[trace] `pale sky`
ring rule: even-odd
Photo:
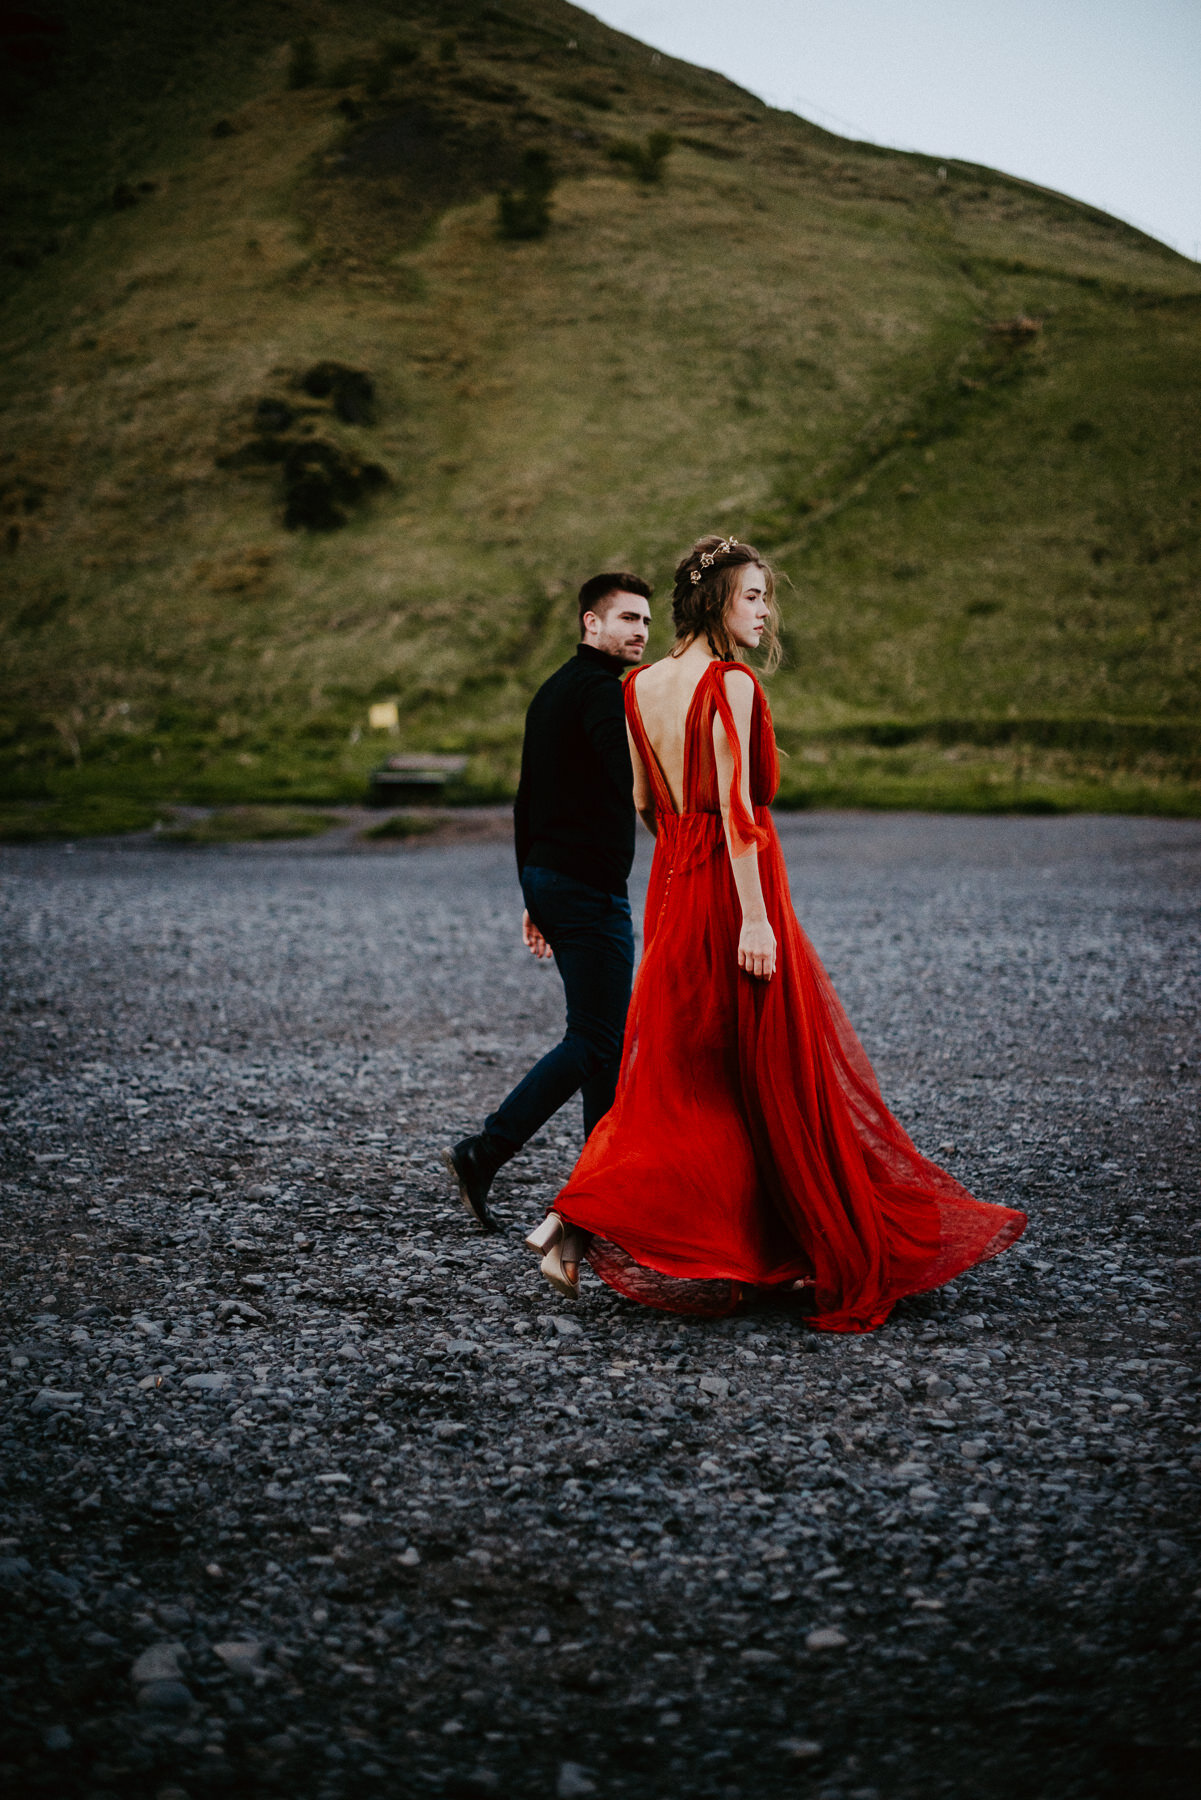
[[[1195,260],[1201,259],[1201,0],[916,0],[590,0],[583,10],[661,51],[723,73],[762,98],[843,135],[993,167],[1075,196],[1134,224]]]

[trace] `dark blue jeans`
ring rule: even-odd
[[[525,1143],[578,1091],[582,1091],[585,1134],[589,1133],[613,1104],[635,960],[630,902],[551,869],[527,866],[521,879],[527,910],[553,950],[566,997],[566,1030],[563,1039],[536,1064],[485,1123],[485,1131],[516,1149]]]

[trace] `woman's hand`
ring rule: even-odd
[[[738,967],[758,980],[770,980],[776,969],[777,946],[775,935],[767,919],[757,920],[743,920],[738,949]]]

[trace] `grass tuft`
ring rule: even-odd
[[[212,845],[259,841],[300,839],[322,834],[339,824],[336,816],[327,813],[294,807],[260,806],[249,805],[216,810],[205,817],[163,830],[160,835],[162,842],[191,845]]]
[[[403,840],[426,835],[434,831],[442,821],[438,818],[427,815],[415,815],[411,813],[395,813],[377,824],[366,829],[360,834],[364,839],[372,841],[386,841]]]
[[[162,808],[151,803],[111,794],[92,794],[55,801],[0,802],[0,842],[30,843],[116,835],[149,830],[161,819]]]

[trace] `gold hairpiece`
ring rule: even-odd
[[[738,542],[732,537],[728,537],[720,542],[716,548],[701,555],[699,559],[699,566],[691,571],[691,581],[694,585],[699,584],[702,577],[702,572],[708,569],[718,557],[733,550]]]

